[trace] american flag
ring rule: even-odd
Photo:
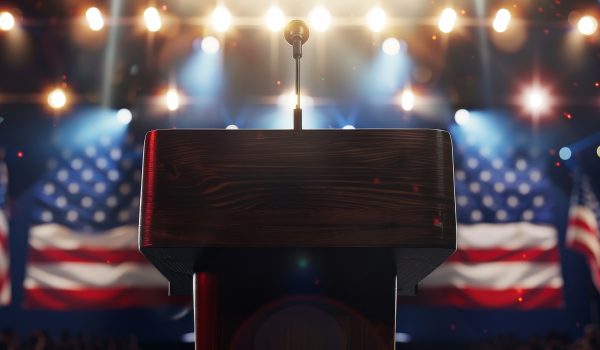
[[[33,222],[29,234],[29,252],[24,283],[25,291],[25,304],[29,307],[61,310],[70,309],[97,309],[148,306],[166,302],[168,283],[153,266],[148,263],[138,251],[137,238],[137,227],[141,170],[141,146],[135,146],[130,137],[104,135],[81,144],[62,147],[55,158],[48,160],[48,169],[35,188],[35,204],[33,208]]]
[[[11,288],[9,263],[10,261],[8,235],[8,225],[4,209],[6,205],[7,192],[8,188],[8,172],[6,164],[2,158],[2,154],[0,154],[0,305],[8,305],[11,301]],[[0,152],[4,152],[1,149]]]
[[[586,257],[590,268],[592,279],[597,289],[600,290],[600,232],[598,226],[598,220],[600,217],[600,205],[593,188],[590,178],[585,175],[579,175],[576,182],[569,212],[569,219],[566,240],[566,246],[580,252]]]
[[[445,263],[431,274],[420,284],[418,302],[429,304],[471,308],[510,308],[524,310],[538,308],[553,308],[561,306],[563,281],[561,273],[557,230],[554,224],[554,207],[549,196],[551,183],[545,175],[546,160],[537,149],[529,147],[519,147],[514,135],[505,136],[504,141],[494,146],[489,145],[485,138],[463,137],[454,137],[455,149],[455,175],[458,224],[457,252]]]

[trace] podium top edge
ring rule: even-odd
[[[329,128],[325,129],[303,129],[298,131],[293,129],[234,129],[212,128],[188,128],[184,129],[154,129],[147,132],[147,134],[160,133],[179,133],[198,132],[202,131],[235,133],[242,132],[279,132],[277,133],[286,132],[293,134],[329,132],[343,133],[366,132],[404,132],[413,133],[418,132],[429,133],[438,133],[451,135],[449,131],[441,129],[425,128],[368,128],[346,129],[333,129]]]

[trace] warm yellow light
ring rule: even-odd
[[[224,32],[228,30],[231,24],[232,17],[229,11],[224,7],[220,6],[215,9],[212,14],[211,18],[214,29],[220,32]]]
[[[580,18],[577,24],[577,27],[580,33],[584,35],[589,36],[595,33],[597,29],[598,25],[597,21],[594,17],[587,15]]]
[[[15,24],[15,19],[13,15],[9,12],[0,12],[0,30],[7,31],[8,31],[14,28]]]
[[[331,23],[331,15],[326,8],[322,6],[319,6],[313,9],[309,15],[309,20],[311,24],[315,31],[320,32],[325,32],[329,27]]]
[[[179,107],[180,100],[179,95],[176,89],[172,88],[167,91],[167,92],[165,96],[165,100],[166,106],[168,110],[173,111],[177,110]]]
[[[369,28],[374,32],[381,32],[385,26],[386,22],[386,14],[382,8],[377,7],[370,10],[367,16],[367,20]]]
[[[535,115],[541,115],[545,114],[550,111],[551,105],[551,98],[550,94],[547,90],[537,84],[528,88],[524,91],[523,98],[523,103],[525,110]]]
[[[506,31],[510,22],[511,18],[511,12],[504,8],[497,11],[496,16],[493,23],[493,29],[497,32],[501,33]]]
[[[268,11],[265,18],[268,29],[273,32],[277,32],[281,31],[285,24],[285,16],[283,12],[279,7],[273,6]]]
[[[153,7],[148,7],[144,12],[144,22],[145,20],[146,28],[151,32],[156,32],[160,30],[162,26],[162,23],[160,15],[157,9]]]
[[[49,93],[48,96],[47,100],[50,107],[54,109],[59,109],[63,108],[66,104],[67,102],[67,98],[66,94],[63,89],[60,88],[56,88]]]
[[[403,110],[408,111],[412,110],[414,107],[415,98],[414,94],[410,88],[407,88],[402,91],[400,98],[400,104]]]
[[[442,12],[439,19],[438,26],[441,32],[445,33],[449,33],[453,30],[456,20],[457,16],[456,11],[451,8],[447,8],[442,11]]]
[[[104,20],[101,12],[98,8],[94,7],[90,7],[86,12],[86,19],[91,30],[93,31],[97,31],[101,30],[104,26]]]

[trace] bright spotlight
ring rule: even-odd
[[[278,98],[278,105],[284,108],[289,109],[293,109],[296,107],[297,97],[296,92],[292,90],[282,94]],[[314,101],[312,97],[307,95],[301,94],[301,99],[303,107],[308,108],[314,106]]]
[[[179,107],[180,100],[179,95],[176,89],[172,88],[167,91],[167,92],[165,96],[165,100],[166,106],[169,111],[174,111],[178,109]]]
[[[597,155],[600,159],[600,146],[598,146],[596,152],[597,150]]]
[[[414,108],[415,96],[413,92],[410,88],[405,88],[402,92],[400,96],[400,104],[403,110],[406,111],[410,111]]]
[[[202,41],[201,45],[202,49],[205,53],[212,54],[213,54],[219,51],[220,47],[220,43],[219,43],[218,39],[212,36],[206,36]]]
[[[577,24],[577,27],[580,33],[584,35],[589,36],[595,33],[597,29],[598,25],[597,21],[594,17],[587,15],[580,18]]]
[[[86,19],[91,30],[93,31],[97,31],[101,30],[104,26],[104,20],[101,12],[98,8],[94,7],[90,7],[86,12]]]
[[[239,128],[238,126],[234,124],[229,124],[231,125],[226,126],[226,130],[238,130]]]
[[[534,86],[525,90],[523,97],[523,103],[526,110],[532,113],[537,115],[546,113],[550,108],[550,96],[548,91],[538,86]]]
[[[572,152],[570,148],[568,147],[562,147],[559,151],[559,157],[563,160],[568,160],[571,158],[572,154]]]
[[[346,125],[341,129],[350,130],[354,129],[356,128],[352,125]]]
[[[67,98],[66,94],[63,89],[59,88],[56,88],[49,93],[47,98],[49,106],[53,109],[61,109],[65,106],[67,102]]]
[[[318,32],[322,32],[326,31],[329,27],[331,23],[331,15],[326,8],[322,6],[319,6],[313,9],[309,15],[309,20],[313,28]]]
[[[498,10],[496,14],[495,18],[493,22],[493,29],[497,32],[501,33],[506,31],[508,28],[509,23],[511,19],[511,13],[507,9],[501,8],[503,9]]]
[[[445,33],[449,33],[453,30],[456,20],[457,16],[456,11],[451,8],[447,8],[442,11],[442,12],[439,19],[438,26],[441,32]]]
[[[377,7],[372,9],[371,9],[367,15],[367,20],[369,28],[374,32],[381,32],[385,26],[386,20],[386,15],[383,9]]]
[[[386,38],[382,44],[382,50],[385,54],[390,55],[395,55],[399,53],[400,51],[401,45],[399,41],[395,38]]]
[[[468,110],[464,109],[458,109],[460,110],[456,111],[454,118],[456,123],[459,125],[464,125],[468,123],[470,119],[470,113]]]
[[[273,32],[277,32],[281,31],[285,24],[285,16],[283,12],[279,7],[273,6],[268,11],[265,18],[268,29]]]
[[[148,7],[144,12],[144,22],[145,20],[146,28],[151,32],[156,32],[160,30],[162,26],[162,23],[160,15],[157,9],[153,7]]]
[[[15,23],[15,19],[13,15],[9,12],[1,12],[0,15],[0,30],[7,31],[12,30],[10,29],[14,28]]]
[[[125,125],[129,124],[132,120],[132,114],[130,110],[124,108],[119,110],[118,109],[116,116],[118,122]]]
[[[232,17],[229,11],[224,7],[221,6],[216,8],[213,12],[211,17],[213,28],[219,32],[224,32],[228,30],[231,24]]]

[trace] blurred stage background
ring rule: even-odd
[[[279,30],[291,18],[306,18],[312,30],[302,61],[304,128],[436,128],[449,130],[454,140],[459,252],[423,283],[421,297],[399,299],[397,331],[400,348],[419,348],[434,344],[459,348],[493,339],[511,349],[512,336],[523,342],[571,343],[583,336],[586,326],[599,323],[599,298],[593,277],[599,274],[598,203],[600,192],[600,35],[597,30],[600,3],[596,1],[362,1],[240,1],[202,2],[186,0],[148,1],[23,1],[0,2],[0,303],[0,328],[13,331],[23,340],[41,329],[57,340],[63,331],[108,339],[123,338],[123,348],[133,348],[132,334],[147,348],[170,347],[190,340],[193,324],[188,300],[166,298],[166,282],[137,252],[136,234],[142,145],[145,132],[155,128],[235,128],[274,129],[291,128],[294,101],[292,51]],[[299,256],[289,268],[291,285],[318,287],[318,272],[310,269],[310,258]],[[560,334],[540,341],[549,332]]]

